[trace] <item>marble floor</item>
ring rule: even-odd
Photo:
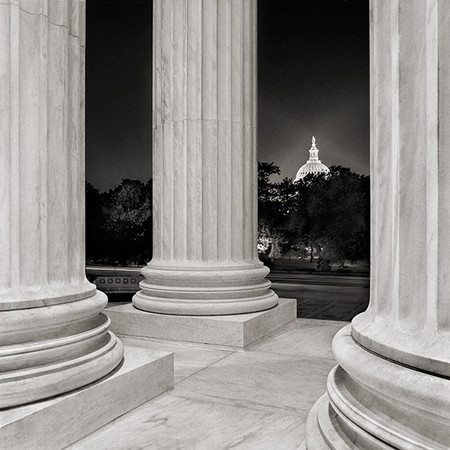
[[[262,340],[243,350],[222,349],[217,346],[122,337],[125,345],[174,352],[175,356],[175,385],[174,389],[146,403],[76,443],[70,449],[115,449],[120,450],[155,449],[294,449],[299,447],[303,439],[306,417],[313,404],[325,391],[327,374],[335,364],[331,351],[331,340],[335,333],[348,323],[341,321],[296,319]]]

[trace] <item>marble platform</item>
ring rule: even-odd
[[[304,439],[306,418],[309,410],[325,390],[328,373],[336,363],[331,354],[331,341],[334,334],[348,323],[344,322],[303,319],[296,319],[246,349],[226,350],[203,344],[157,340],[145,338],[122,338],[126,346],[132,345],[152,351],[156,349],[174,352],[175,385],[174,389],[146,403],[71,446],[71,450],[184,449],[201,450],[238,448],[243,449],[277,449],[290,450],[298,449]]]
[[[193,342],[218,345],[223,347],[238,348],[244,348],[268,335],[296,318],[296,299],[279,299],[278,306],[262,312],[233,315],[213,316],[190,316],[157,314],[139,310],[130,303],[116,306],[111,305],[104,311],[112,321],[111,329],[121,336],[134,336],[169,340]]]
[[[173,387],[174,382],[173,353],[158,351],[150,351],[135,347],[125,346],[124,360],[114,372],[100,380],[85,387],[53,398],[10,409],[0,410],[0,447],[10,449],[61,449],[79,440],[117,418]]]

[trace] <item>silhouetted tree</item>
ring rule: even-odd
[[[105,219],[104,228],[108,243],[108,259],[117,260],[121,265],[136,264],[143,264],[151,258],[152,242],[152,206],[151,183],[144,184],[143,182],[136,180],[123,179],[120,185],[109,191],[107,200],[103,206]]]
[[[299,236],[297,228],[292,225],[291,211],[296,201],[296,191],[295,187],[290,179],[286,178],[279,182],[271,182],[270,176],[280,174],[280,169],[272,163],[258,163],[258,214],[260,249],[260,258],[266,263],[271,259],[295,247],[299,240]],[[264,252],[261,244],[265,242],[265,250]]]
[[[339,166],[331,166],[329,176],[317,176],[310,185],[311,190],[308,205],[308,212],[312,225],[311,229],[323,248],[322,259],[331,262],[337,262],[343,265],[346,260],[353,262],[369,258],[369,247],[370,231],[369,227],[370,201],[369,193],[370,185],[368,176],[356,174],[349,169]]]
[[[291,250],[302,255],[308,246],[322,249],[318,265],[327,267],[331,263],[354,262],[369,258],[370,244],[370,188],[368,176],[356,174],[349,169],[339,166],[332,166],[328,175],[309,175],[295,184],[288,177],[279,182],[272,181],[271,176],[280,174],[279,168],[272,163],[258,163],[259,240],[258,245],[260,257],[267,264],[274,258]],[[132,264],[143,265],[152,258],[152,181],[145,183],[135,180],[123,179],[121,183],[107,193],[101,193],[90,184],[86,184],[86,197],[87,259],[92,262],[127,265]]]
[[[291,250],[299,251],[307,246],[323,249],[318,262],[322,266],[327,266],[331,263],[339,263],[343,265],[346,261],[355,262],[359,260],[369,259],[370,243],[370,185],[368,176],[356,174],[349,169],[339,166],[331,166],[329,174],[309,175],[295,184],[289,179],[285,179],[280,183],[271,182],[270,175],[279,174],[279,168],[273,164],[259,163],[259,203],[260,213],[259,217],[260,237],[278,247],[281,254]]]
[[[136,180],[123,179],[121,183],[107,193],[101,194],[91,185],[87,185],[87,200],[86,204],[87,224],[87,260],[100,261],[104,263],[126,265],[132,264],[143,265],[151,259],[152,253],[152,180],[146,183]]]

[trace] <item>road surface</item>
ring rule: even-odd
[[[342,275],[332,275],[272,272],[268,277],[272,282],[272,288],[280,297],[297,299],[297,317],[332,320],[350,321],[356,315],[362,312],[367,308],[369,300],[369,288],[370,282],[368,277],[361,277]]]

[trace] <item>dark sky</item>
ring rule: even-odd
[[[294,177],[297,170],[307,160],[311,136],[315,134],[322,162],[328,165],[340,164],[360,173],[369,173],[369,23],[368,0],[258,0],[258,7],[258,78],[259,101],[258,152],[260,161],[273,162],[281,167],[282,177]],[[151,177],[151,90],[152,0],[88,0],[87,5],[86,121],[86,138],[87,180],[102,191],[117,185],[124,178],[147,180]]]

